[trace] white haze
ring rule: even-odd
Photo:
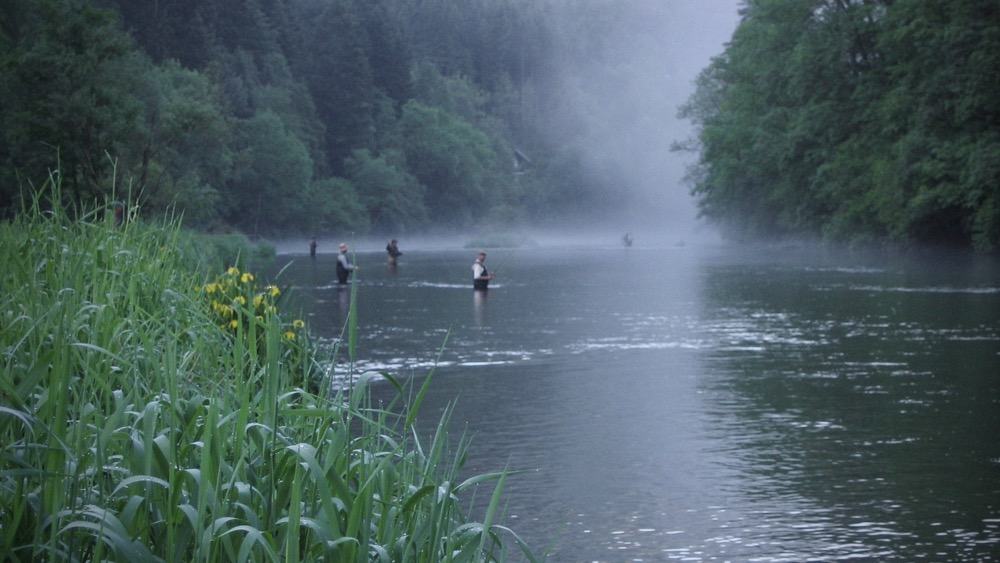
[[[634,232],[637,244],[655,239],[681,241],[712,236],[697,219],[697,207],[684,180],[687,167],[696,161],[696,154],[669,151],[672,143],[693,136],[690,122],[676,118],[678,109],[692,95],[697,74],[709,64],[711,58],[722,53],[738,22],[738,0],[550,0],[553,12],[566,23],[561,37],[563,68],[559,86],[562,112],[555,116],[551,134],[574,139],[591,172],[613,184],[604,187],[628,203],[623,217],[605,217],[604,226],[620,233]]]
[[[691,123],[677,118],[677,109],[694,93],[694,80],[712,57],[722,53],[737,24],[740,0],[537,0],[547,2],[560,23],[561,74],[551,87],[561,95],[549,129],[559,145],[573,138],[593,175],[619,178],[603,187],[628,202],[626,211],[613,217],[604,212],[598,222],[590,218],[576,229],[516,229],[514,238],[543,246],[620,245],[624,232],[634,233],[636,247],[660,246],[717,241],[717,235],[698,220],[696,203],[683,180],[687,167],[695,162],[697,155],[670,151],[671,143],[692,137]],[[396,232],[404,252],[408,249],[460,248],[477,239],[478,233],[423,234]],[[387,242],[381,237],[344,233],[334,238],[320,237],[320,253],[336,252],[337,242],[346,241],[358,252],[381,252]],[[306,253],[308,239],[278,241],[278,252]]]

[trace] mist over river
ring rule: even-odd
[[[470,278],[475,252],[458,244],[406,245],[397,267],[390,268],[378,243],[356,245],[359,332],[357,372],[382,371],[423,381],[436,362],[432,386],[417,422],[422,435],[430,434],[448,403],[456,403],[451,426],[456,440],[464,429],[474,436],[468,475],[504,469],[527,470],[506,481],[504,521],[540,553],[551,543],[551,561],[994,561],[1000,544],[1000,259],[943,253],[840,252],[792,246],[749,249],[719,245],[623,245],[611,238],[596,244],[541,244],[513,250],[488,250],[487,266],[499,272],[489,292],[473,292]],[[294,288],[282,309],[302,310],[313,334],[330,350],[343,331],[351,292],[335,284],[333,244],[313,259],[303,250],[279,254],[280,282]],[[338,378],[347,374],[345,353],[330,370]],[[473,516],[488,503],[488,490],[475,500]],[[391,396],[391,387],[383,383],[374,392]]]

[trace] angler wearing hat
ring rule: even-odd
[[[480,251],[475,262],[472,267],[473,273],[473,279],[474,289],[479,290],[488,290],[489,281],[493,278],[493,274],[489,273],[485,266],[486,253],[481,251]]]
[[[336,270],[338,282],[340,284],[346,284],[350,275],[358,267],[355,265],[350,263],[347,256],[348,246],[346,243],[340,243],[339,248],[340,253],[337,258]]]

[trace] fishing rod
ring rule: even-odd
[[[496,265],[491,271],[492,275],[495,275],[499,270],[501,265],[503,265],[510,258],[524,245],[524,243],[528,241],[531,236],[526,236],[519,241],[514,247],[509,249],[502,255],[500,260],[496,261]]]

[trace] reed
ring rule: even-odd
[[[240,272],[201,273],[182,247],[177,223],[157,225],[134,221],[118,226],[98,208],[76,212],[59,206],[57,188],[50,183],[37,193],[30,212],[0,226],[0,352],[0,561],[454,561],[501,561],[514,549],[530,561],[538,560],[514,532],[496,522],[506,471],[465,477],[462,466],[470,445],[467,438],[448,435],[449,410],[428,440],[418,435],[412,424],[430,376],[413,397],[410,384],[382,374],[399,393],[389,407],[373,408],[368,390],[376,376],[360,373],[350,390],[316,393],[328,384],[306,326],[282,318],[271,288],[256,286]],[[469,522],[459,498],[480,486],[493,487],[485,521]],[[211,304],[223,296],[205,288],[224,279],[237,281],[225,298],[233,310],[228,318]]]

